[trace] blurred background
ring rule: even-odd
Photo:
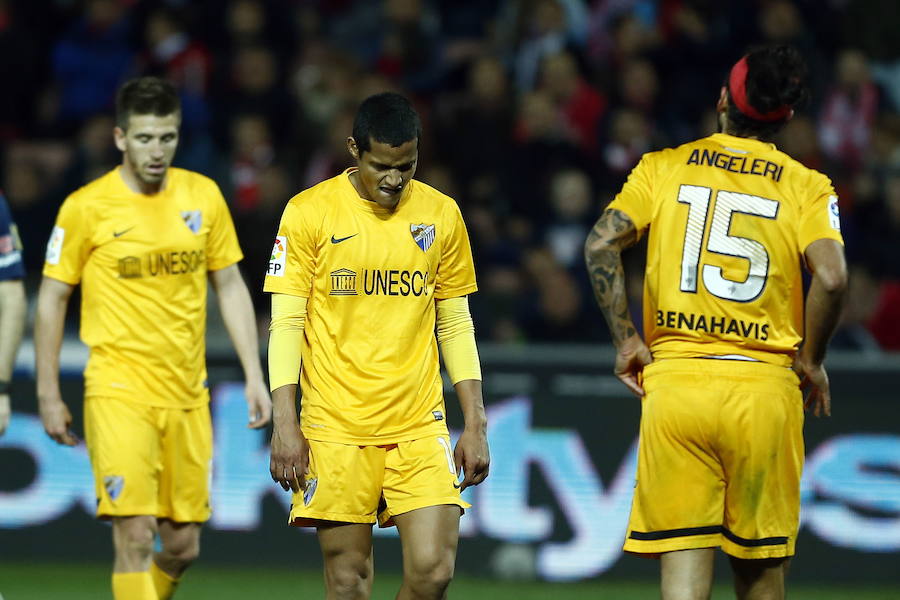
[[[580,251],[587,232],[643,153],[713,133],[715,103],[729,67],[753,44],[788,43],[798,48],[809,64],[812,102],[793,119],[776,141],[780,150],[831,177],[838,192],[851,276],[850,300],[833,344],[838,415],[825,425],[810,422],[810,463],[804,485],[804,533],[816,558],[795,567],[795,577],[895,582],[900,538],[900,411],[896,390],[900,342],[900,3],[878,0],[122,0],[0,0],[0,181],[23,239],[32,305],[47,241],[58,207],[69,193],[121,162],[112,140],[114,91],[125,79],[150,73],[176,82],[183,102],[182,137],[175,164],[213,177],[226,194],[246,257],[241,267],[253,294],[264,348],[269,315],[261,286],[282,207],[292,195],[352,165],[345,144],[357,106],[366,96],[389,89],[409,95],[424,121],[417,177],[457,199],[469,227],[481,290],[470,299],[484,362],[496,468],[465,519],[459,569],[480,576],[564,580],[592,578],[606,572],[654,580],[655,564],[621,557],[618,545],[624,530],[639,407],[611,380],[609,335],[592,298]],[[35,415],[30,342],[19,356],[12,426],[0,442],[0,557],[39,564],[41,560],[106,560],[110,554],[107,530],[91,521],[93,500],[83,448],[67,452],[45,439]],[[216,514],[207,532],[206,561],[318,561],[314,539],[282,527],[286,500],[269,485],[263,435],[241,429],[232,382],[241,378],[219,318],[210,316],[210,370],[217,427]],[[77,309],[71,306],[63,361],[69,404],[78,408],[84,352],[77,340]],[[642,255],[640,248],[625,256],[633,314],[639,319]],[[381,564],[395,571],[400,564],[390,550]],[[50,544],[61,533],[79,544]],[[900,598],[897,587],[882,597]]]

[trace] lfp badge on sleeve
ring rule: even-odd
[[[287,240],[286,236],[277,236],[273,248],[268,266],[267,275],[272,276],[283,276],[285,271],[286,257]]]

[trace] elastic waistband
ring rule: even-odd
[[[671,358],[654,362],[644,368],[643,373],[645,379],[650,379],[656,376],[675,373],[714,377],[744,378],[751,379],[770,379],[782,380],[786,383],[797,385],[799,381],[797,376],[791,368],[775,365],[763,362],[710,358]]]

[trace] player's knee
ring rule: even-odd
[[[118,555],[137,561],[143,561],[149,558],[153,551],[155,533],[151,527],[142,527],[132,523],[128,525],[120,525],[114,526],[114,546]]]
[[[164,553],[168,555],[167,558],[176,563],[180,568],[185,568],[195,561],[199,557],[200,548],[199,537],[189,537],[170,544],[163,549]]]
[[[362,555],[344,554],[326,561],[326,580],[329,592],[329,597],[339,598],[343,600],[354,600],[367,598],[370,585],[371,571],[370,565],[367,557]]]
[[[427,554],[418,556],[409,562],[407,570],[404,576],[409,586],[416,590],[421,597],[442,598],[454,575],[454,559],[453,555]]]

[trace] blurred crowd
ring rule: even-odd
[[[829,174],[837,188],[852,274],[850,300],[834,345],[866,351],[900,350],[900,34],[900,3],[875,0],[249,0],[0,0],[0,141],[0,181],[21,230],[32,290],[40,271],[44,247],[58,207],[67,194],[121,161],[112,141],[114,91],[123,80],[146,73],[164,76],[178,84],[183,102],[182,138],[176,164],[214,177],[230,203],[246,258],[242,266],[263,324],[268,311],[261,287],[282,206],[293,194],[351,165],[345,144],[358,103],[370,94],[391,89],[411,96],[424,121],[417,177],[457,199],[469,226],[481,288],[471,301],[480,340],[498,342],[604,342],[610,339],[590,292],[581,251],[587,232],[643,153],[715,132],[715,103],[728,69],[750,45],[788,42],[800,50],[809,63],[812,103],[796,115],[776,143],[800,162]],[[633,310],[639,311],[642,257],[639,250],[626,256]]]

